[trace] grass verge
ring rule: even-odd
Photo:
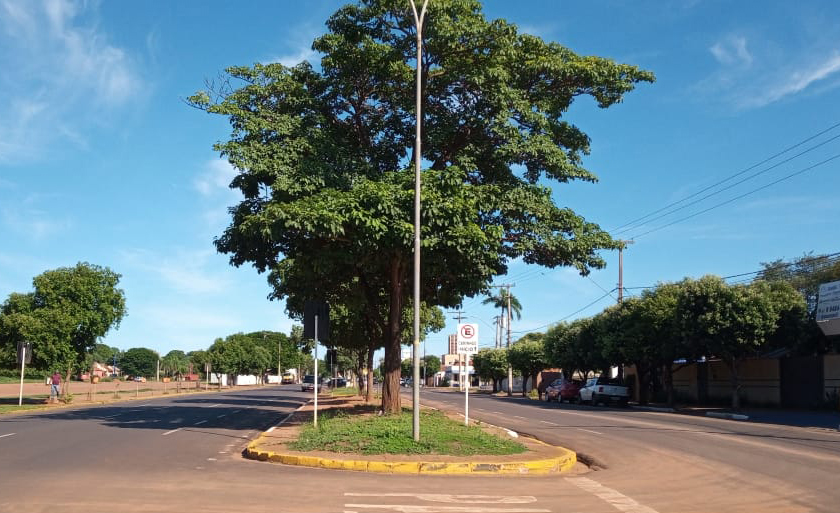
[[[359,395],[359,391],[357,387],[344,387],[340,388],[335,388],[331,390],[331,395],[334,397],[338,397],[355,396]]]
[[[527,449],[520,443],[488,433],[475,426],[468,426],[447,417],[439,411],[425,410],[421,412],[421,441],[415,442],[412,435],[412,416],[410,410],[404,409],[400,415],[377,416],[373,413],[374,407],[357,407],[349,411],[327,411],[319,415],[318,427],[307,424],[301,432],[297,441],[289,444],[289,449],[301,451],[325,450],[339,453],[376,454],[432,454],[457,456],[521,454]]]

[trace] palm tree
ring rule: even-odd
[[[483,300],[482,304],[493,304],[494,307],[499,308],[504,312],[508,305],[508,297],[509,291],[505,289],[501,289],[499,295],[492,295]],[[516,320],[521,320],[521,315],[522,305],[514,295],[510,293],[510,302],[511,316],[515,316]]]

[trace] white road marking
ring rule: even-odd
[[[565,480],[590,493],[598,497],[611,505],[620,511],[627,513],[657,513],[657,511],[647,506],[643,505],[613,489],[606,487],[599,483],[591,479],[583,477],[577,478],[566,478]]]
[[[443,494],[411,493],[361,493],[345,492],[344,496],[361,497],[414,497],[424,501],[433,502],[458,503],[466,502],[477,503],[519,504],[536,502],[538,500],[533,496],[503,496],[481,495]]]
[[[114,418],[120,415],[121,414],[116,414],[112,415],[103,417],[103,419],[107,419]]]
[[[269,428],[266,432],[266,433],[270,433],[274,430],[276,426],[273,426]]]
[[[240,412],[242,410],[235,410],[230,413],[234,413],[233,414]]]
[[[208,461],[217,461],[217,459],[215,458],[207,458]]]
[[[150,404],[152,403],[148,403],[139,405],[137,405],[143,407],[148,406],[152,405]]]
[[[548,421],[542,420],[539,422],[544,423],[550,425],[557,426],[558,424]]]
[[[181,428],[177,428],[166,432],[162,434],[162,436],[166,436],[170,434],[174,433],[181,430]]]
[[[203,420],[201,421],[200,421],[194,424],[196,426],[203,424],[207,422],[207,420]]]
[[[225,454],[229,451],[223,450],[225,451],[220,451],[217,453],[221,454]]]
[[[599,435],[603,435],[603,433],[595,431],[582,428],[576,428],[579,430],[587,432],[592,433]]]
[[[494,411],[492,413],[500,415],[505,415],[502,412]]]
[[[215,404],[208,406],[208,408],[212,408],[214,407],[221,406],[221,403],[217,403],[219,404]]]
[[[516,415],[513,415],[513,417],[525,420],[529,420],[525,417]]]
[[[223,414],[216,417],[217,418],[222,418],[226,416],[228,414]]]
[[[1,438],[12,436],[16,434],[17,433],[7,433],[9,434],[0,435],[0,439]]]
[[[465,506],[440,506],[436,505],[432,506],[421,505],[377,504],[345,504],[344,507],[365,509],[370,510],[376,509],[381,510],[388,510],[400,513],[550,513],[549,509],[525,508],[501,508],[487,507]]]

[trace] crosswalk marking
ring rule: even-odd
[[[375,511],[385,511],[399,513],[551,513],[548,509],[530,507],[526,506],[535,503],[537,499],[532,496],[507,496],[485,495],[412,493],[366,493],[346,492],[345,497],[360,497],[375,499],[415,499],[427,504],[392,504],[348,503],[344,504],[344,513],[351,513]]]

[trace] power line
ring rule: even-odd
[[[638,222],[649,218],[661,212],[686,201],[727,182],[786,153],[840,126],[839,122],[769,157],[730,176],[692,194],[624,224],[611,231],[618,233],[633,229],[631,228],[625,228]],[[827,143],[839,136],[835,136],[827,141],[795,156],[791,158],[797,157]]]
[[[789,179],[839,158],[840,154],[835,154],[834,156],[785,176],[762,186],[707,208],[671,222],[638,234],[633,237],[635,239],[655,232],[700,215],[720,207],[738,200]]]
[[[612,292],[617,289],[613,289],[585,306],[575,311],[560,319],[544,325],[539,327],[528,330],[520,331],[514,331],[511,333],[528,333],[536,331],[564,321],[573,316],[583,311],[604,299],[612,294]]]
[[[762,170],[746,177],[740,180],[708,194],[691,202],[687,203],[653,218],[652,221],[658,220],[697,204],[710,198],[733,188],[793,160],[798,157],[830,142],[836,139],[840,138],[840,133],[830,139],[819,144],[811,148]],[[642,224],[636,226],[632,226],[616,232],[613,234],[618,234],[641,227]]]

